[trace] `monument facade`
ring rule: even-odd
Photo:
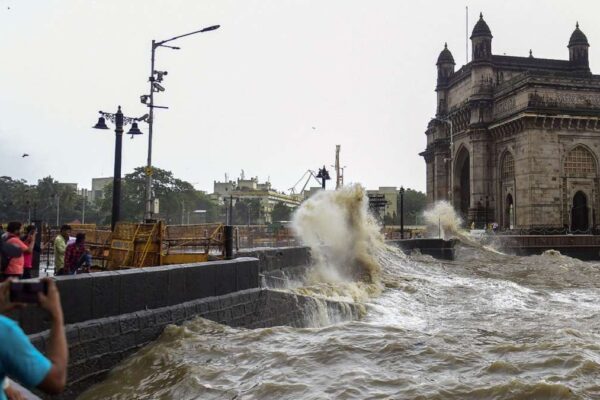
[[[426,129],[427,147],[421,154],[426,161],[427,195],[430,203],[442,200],[450,201],[466,223],[480,226],[496,221],[502,228],[549,232],[567,229],[572,232],[588,232],[600,226],[600,189],[599,174],[600,136],[600,75],[591,74],[588,59],[589,42],[577,23],[568,43],[569,60],[535,58],[530,51],[528,58],[493,54],[491,31],[481,15],[471,34],[472,60],[455,72],[454,58],[446,45],[437,59],[437,110]]]

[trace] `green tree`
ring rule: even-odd
[[[217,220],[219,212],[217,204],[205,194],[194,189],[192,184],[174,177],[173,172],[154,167],[153,172],[153,184],[152,188],[154,197],[159,199],[159,213],[158,218],[164,219],[167,224],[178,224],[182,221],[187,222],[187,215],[195,210],[206,210],[206,222],[213,222]],[[145,201],[145,186],[146,182],[145,167],[137,167],[132,173],[125,175],[121,182],[121,221],[140,222],[144,219]],[[112,183],[105,187],[105,195],[100,207],[105,219],[105,223],[109,223],[112,209]]]
[[[405,190],[404,197],[404,223],[407,225],[415,225],[419,222],[417,218],[420,218],[422,213],[426,207],[427,203],[427,197],[425,193],[409,188]],[[400,224],[400,217],[399,212],[395,219],[395,224]],[[400,198],[398,198],[398,210],[400,206]]]
[[[284,204],[283,202],[279,202],[275,204],[271,213],[271,220],[274,222],[289,221],[291,215],[292,209]]]
[[[233,217],[233,224],[240,225],[252,225],[258,223],[258,219],[260,218],[260,214],[261,206],[260,199],[256,198],[242,198],[237,200],[234,206]]]

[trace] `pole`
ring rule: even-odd
[[[152,40],[151,53],[151,71],[149,80],[150,84],[150,97],[148,127],[149,127],[148,142],[147,167],[146,168],[146,206],[145,219],[147,223],[153,216],[152,209],[152,149],[154,113],[154,89],[153,85],[154,81],[155,55],[156,45],[155,40]]]
[[[466,63],[470,62],[469,61],[468,42],[469,39],[467,38],[469,37],[468,32],[468,6],[466,6],[466,36],[465,40],[466,58]]]
[[[184,202],[182,199],[181,204],[181,225],[184,225],[185,223],[185,217],[184,219],[185,213]]]
[[[82,190],[83,197],[82,214],[82,224],[85,224],[85,214],[86,198],[87,190],[85,189]]]
[[[113,188],[112,210],[111,223],[111,230],[114,231],[116,223],[119,221],[120,217],[121,184],[121,163],[122,147],[123,125],[123,115],[121,111],[121,107],[119,105],[115,118],[115,156],[114,165]]]
[[[401,235],[401,239],[404,239],[404,222],[403,203],[404,189],[405,188],[401,187],[400,192],[400,215]]]
[[[229,218],[228,225],[232,225],[233,223],[233,210],[232,199],[232,195],[230,195],[229,207],[230,211],[229,214]]]
[[[438,237],[441,238],[441,217],[438,217]]]
[[[56,226],[59,227],[60,225],[60,196],[57,192],[56,194],[57,204],[57,209]]]

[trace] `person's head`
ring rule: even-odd
[[[69,237],[69,232],[70,234],[71,229],[70,225],[64,224],[66,225],[62,225],[60,229],[60,234],[64,237]]]
[[[31,235],[36,232],[36,228],[35,225],[28,225],[25,229],[25,233],[27,236]]]
[[[18,235],[21,229],[22,225],[20,222],[14,221],[13,222],[9,222],[7,228],[7,232],[16,235]]]
[[[76,244],[83,244],[85,241],[85,233],[77,233],[76,236]]]

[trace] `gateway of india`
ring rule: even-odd
[[[599,171],[600,141],[600,75],[591,74],[588,59],[589,42],[577,23],[568,43],[569,60],[560,60],[536,58],[530,53],[528,58],[493,54],[491,31],[481,15],[471,34],[472,60],[455,72],[455,61],[446,45],[437,59],[437,110],[426,129],[427,147],[421,154],[426,161],[427,195],[429,203],[444,200],[450,201],[466,223],[480,227],[496,221],[501,228],[534,231],[582,233],[597,229],[600,224],[600,175]]]

